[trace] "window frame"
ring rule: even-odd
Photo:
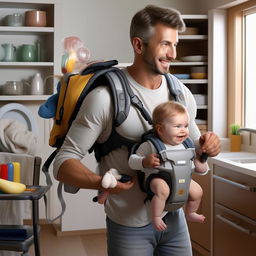
[[[229,130],[230,125],[234,123],[244,127],[244,15],[249,12],[256,8],[256,1],[254,0],[236,6],[228,9],[227,13],[228,17],[228,58],[228,68],[227,66],[228,74],[228,124],[227,126]],[[228,130],[228,135],[230,132]]]

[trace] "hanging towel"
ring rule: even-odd
[[[1,151],[15,153],[34,155],[37,150],[38,140],[38,138],[30,131],[26,128],[24,124],[16,120],[8,119],[1,119],[0,122],[0,147]]]

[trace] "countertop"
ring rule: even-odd
[[[215,164],[219,166],[231,169],[234,171],[251,176],[256,177],[256,153],[252,152],[248,152],[244,151],[238,152],[223,151],[217,156],[209,159],[210,163]],[[252,162],[250,163],[244,163],[238,162],[236,161],[240,159],[244,160],[252,160]]]

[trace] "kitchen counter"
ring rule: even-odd
[[[252,152],[240,151],[242,152],[237,152],[223,151],[225,152],[221,152],[218,156],[208,159],[211,163],[216,164],[222,167],[228,168],[240,173],[256,177],[256,153]]]

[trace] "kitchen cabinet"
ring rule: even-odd
[[[0,1],[0,44],[13,44],[17,50],[13,61],[6,62],[0,60],[0,107],[6,104],[13,103],[18,103],[24,105],[28,110],[36,123],[38,128],[35,132],[38,137],[40,152],[37,152],[44,162],[53,149],[48,146],[49,133],[52,125],[52,121],[48,119],[42,119],[37,114],[39,105],[43,103],[49,96],[56,91],[55,86],[57,82],[50,78],[44,85],[43,91],[43,95],[31,95],[28,85],[21,95],[3,95],[1,88],[7,81],[26,81],[30,83],[32,78],[36,73],[40,73],[43,79],[49,76],[61,73],[60,64],[61,49],[60,45],[60,19],[58,18],[60,11],[60,5],[58,1],[50,0],[43,0],[35,2],[32,0],[23,1],[19,0],[9,0],[7,1]],[[30,10],[38,10],[45,11],[47,23],[45,27],[15,26],[6,26],[5,19],[6,16],[18,13],[25,17],[25,12]],[[31,44],[35,45],[39,41],[41,52],[39,60],[32,62],[20,62],[17,54],[19,47],[24,44]],[[55,192],[52,188],[49,194],[49,211],[51,216],[51,212],[55,207],[53,201]],[[44,205],[40,201],[40,213],[44,213]],[[46,179],[42,177],[43,182]]]
[[[172,63],[170,68],[170,72],[178,77],[191,91],[194,95],[197,102],[197,108],[198,108],[196,121],[202,133],[203,133],[209,129],[208,124],[208,81],[207,77],[208,57],[208,15],[182,15],[187,27],[186,31],[179,35],[179,42],[177,48],[177,56],[176,60]],[[202,76],[197,78],[192,76],[194,68],[199,68],[205,71],[196,72],[197,75]]]
[[[256,247],[256,207],[255,203],[256,199],[256,177],[254,177],[233,171],[232,169],[221,167],[215,164],[213,168],[214,176],[214,214],[213,237],[213,256],[225,256],[227,255],[238,256],[242,255],[251,256],[255,255]]]
[[[35,73],[40,73],[43,78],[57,74],[55,55],[56,25],[55,15],[56,11],[56,5],[47,1],[42,1],[39,3],[28,2],[24,3],[20,1],[10,1],[6,2],[0,2],[0,40],[1,44],[11,44],[15,47],[13,61],[6,62],[4,61],[0,61],[0,85],[4,85],[8,81],[12,80],[30,82]],[[3,105],[7,101],[27,101],[31,100],[36,101],[44,100],[51,94],[55,91],[54,84],[52,79],[48,79],[44,86],[43,95],[37,96],[31,95],[29,86],[23,84],[24,89],[22,95],[8,95],[0,94],[0,100]],[[41,10],[46,12],[47,23],[45,27],[35,27],[25,26],[25,12],[30,10]],[[40,58],[33,62],[21,62],[18,57],[22,44],[30,44],[39,46],[39,52]],[[4,22],[7,15],[11,15],[17,12],[23,16],[23,26],[6,26]]]
[[[212,191],[211,193],[212,187],[212,174],[211,170],[205,175],[193,174],[192,179],[198,183],[199,183],[203,190],[203,196],[201,200],[200,206],[197,212],[204,215],[206,218],[204,222],[205,223],[188,222],[188,225],[194,253],[193,255],[202,255],[206,256],[210,255],[211,249],[211,234],[212,212],[212,206],[211,208],[212,202],[211,197]]]

